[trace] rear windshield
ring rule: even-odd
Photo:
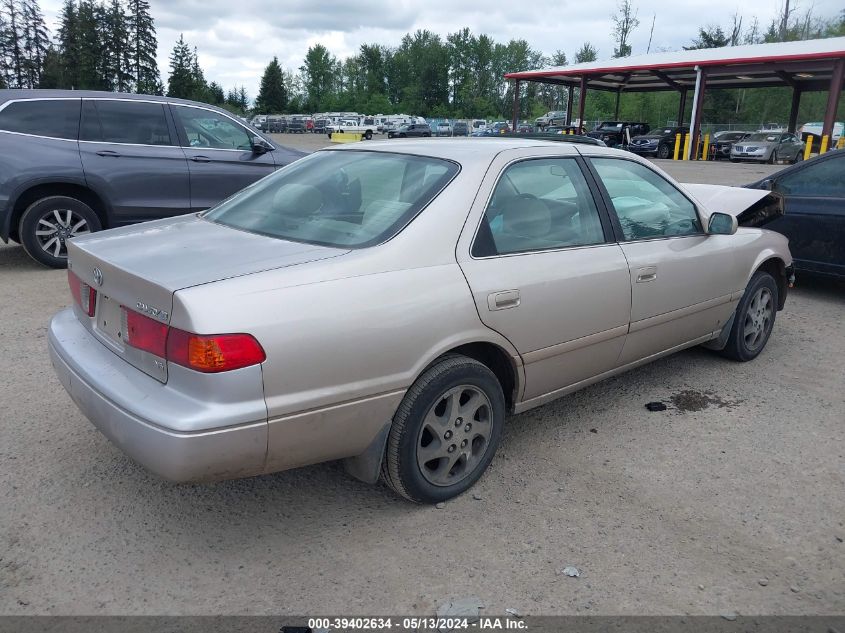
[[[457,165],[447,160],[384,152],[328,150],[316,153],[298,161],[237,194],[204,214],[207,219],[224,225],[281,239],[335,247],[359,248],[378,244],[395,235],[409,222],[443,189],[459,170]]]

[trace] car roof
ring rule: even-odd
[[[482,159],[491,160],[502,151],[535,147],[558,147],[562,153],[578,154],[573,144],[551,141],[525,139],[489,137],[483,140],[455,138],[443,139],[407,139],[375,142],[362,147],[360,144],[349,144],[338,147],[325,148],[318,151],[371,151],[408,154],[440,158],[461,162]]]
[[[118,92],[75,90],[12,89],[1,89],[0,94],[0,104],[14,100],[43,99],[70,99],[93,98],[148,101],[179,104],[196,105],[217,109],[215,106],[200,102],[157,95],[150,95]]]

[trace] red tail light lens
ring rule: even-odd
[[[169,327],[165,324],[123,307],[123,330],[125,334],[125,342],[129,345],[163,358],[166,356],[166,345]]]
[[[83,282],[72,272],[68,269],[68,281],[71,293],[75,301],[89,317],[93,317],[95,313],[96,303],[96,290]]]
[[[237,369],[261,363],[266,359],[266,354],[256,339],[248,334],[198,335],[171,327],[167,341],[167,360],[204,373],[213,373]]]
[[[233,370],[261,363],[267,358],[262,347],[252,335],[244,334],[199,335],[171,327],[161,322],[131,310],[123,306],[123,330],[125,334],[125,342],[129,345],[188,368],[205,373],[214,373]]]

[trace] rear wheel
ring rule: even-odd
[[[19,237],[27,253],[34,259],[52,268],[65,268],[67,264],[67,240],[77,236],[101,230],[102,226],[97,215],[88,205],[77,199],[65,196],[51,196],[37,201],[28,207],[21,220],[19,227]]]
[[[371,140],[373,135],[372,132],[373,131],[367,130],[364,135],[365,140]]]
[[[775,279],[766,271],[758,271],[754,275],[748,285],[742,299],[738,305],[726,347],[722,350],[722,354],[734,360],[743,362],[752,360],[758,356],[767,343],[775,321],[778,303],[778,288]]]
[[[425,371],[409,390],[395,415],[388,439],[382,474],[386,483],[401,496],[418,503],[435,503],[449,499],[466,491],[480,478],[492,460],[500,438],[505,416],[505,403],[501,385],[490,369],[478,361],[459,355],[445,357]]]

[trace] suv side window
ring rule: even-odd
[[[592,158],[592,162],[609,195],[618,218],[626,241],[664,237],[702,234],[703,230],[694,205],[676,188],[659,174],[636,162],[624,159]]]
[[[190,147],[197,148],[240,150],[248,151],[252,149],[252,137],[246,129],[224,116],[215,112],[201,108],[182,106],[173,106],[177,119],[182,125]]]
[[[81,136],[80,140],[96,142],[143,145],[174,145],[169,130],[163,104],[128,100],[86,100]]]
[[[551,158],[547,159],[529,159],[512,165],[505,170],[495,187],[472,247],[472,256],[479,257],[599,244],[605,241],[599,213],[585,177],[574,158]]]
[[[0,130],[54,138],[76,140],[78,136],[80,112],[80,99],[69,99],[29,100],[10,103],[0,112]]]

